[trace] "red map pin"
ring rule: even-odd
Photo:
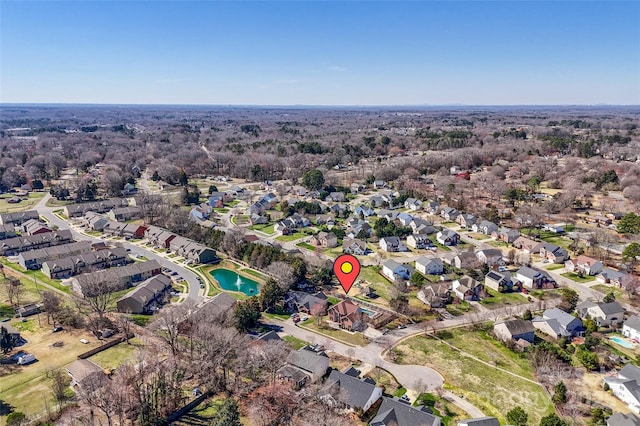
[[[360,264],[357,258],[348,254],[342,254],[334,261],[333,268],[334,272],[338,279],[342,287],[347,294],[356,280],[360,272]]]

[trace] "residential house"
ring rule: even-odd
[[[210,194],[207,203],[211,208],[224,208],[225,194],[221,192],[214,192]]]
[[[441,217],[444,219],[449,222],[454,222],[456,219],[460,214],[456,209],[449,207],[444,207],[440,212]]]
[[[425,203],[424,203],[423,207],[425,211],[429,214],[433,215],[437,214],[441,204],[435,201],[429,201]]]
[[[20,226],[22,230],[22,235],[35,235],[43,233],[52,232],[52,229],[48,227],[42,222],[38,220],[34,219],[29,219]]]
[[[407,198],[404,203],[404,207],[413,211],[418,211],[422,209],[422,201],[418,200],[414,198]]]
[[[89,387],[93,389],[100,385],[97,385],[107,378],[103,368],[88,359],[78,359],[67,366],[66,370],[71,378],[71,387],[87,388]]]
[[[137,194],[138,190],[133,183],[126,183],[123,188],[121,192],[123,196],[131,196]]]
[[[414,407],[404,402],[387,397],[382,397],[382,403],[379,408],[377,414],[369,424],[372,426],[441,426],[441,419],[433,415],[429,408],[423,407]]]
[[[443,245],[448,246],[454,246],[458,244],[460,236],[456,232],[451,230],[446,229],[441,231],[436,234],[436,238],[437,242]]]
[[[16,236],[15,228],[13,224],[8,224],[6,225],[0,225],[0,240],[6,239],[8,238],[12,238]]]
[[[460,224],[462,228],[471,228],[473,224],[475,224],[477,220],[477,217],[471,214],[467,214],[465,213],[463,214],[459,214],[455,219],[456,223]]]
[[[140,314],[153,312],[153,309],[161,306],[166,302],[168,293],[172,290],[171,279],[167,276],[162,274],[158,274],[137,285],[134,289],[118,300],[116,304],[118,312],[123,312],[135,314]]]
[[[411,222],[413,221],[413,217],[406,213],[402,212],[397,215],[396,219],[399,223],[402,226],[406,226],[404,227],[410,226]]]
[[[626,365],[618,372],[617,377],[613,377],[609,376],[604,378],[603,384],[607,384],[613,395],[614,395],[627,405],[630,410],[637,414],[640,414],[640,368],[630,363]]]
[[[108,268],[116,266],[123,266],[131,262],[125,248],[121,247],[117,247],[107,249],[81,253],[48,261],[42,263],[42,271],[47,277],[57,279],[72,276],[83,272],[89,269],[95,269],[95,270]]]
[[[470,269],[474,268],[478,266],[478,261],[476,256],[473,252],[469,251],[464,251],[457,254],[452,255],[452,257],[448,257],[444,258],[446,261],[450,259],[451,265],[463,270]]]
[[[528,253],[533,254],[539,253],[541,248],[543,244],[532,240],[523,236],[519,236],[514,242],[513,240],[513,246],[518,249],[522,250]]]
[[[495,324],[493,330],[497,338],[505,342],[510,341],[517,341],[520,339],[530,343],[534,343],[535,333],[535,329],[531,322],[520,319],[513,319]]]
[[[540,256],[545,259],[552,263],[559,264],[563,263],[569,259],[569,255],[566,249],[563,248],[551,243],[544,243],[540,249]]]
[[[498,226],[492,222],[486,220],[482,220],[482,221],[478,223],[474,223],[471,228],[472,228],[472,231],[476,233],[480,233],[486,235],[491,235],[493,232],[498,230]]]
[[[625,311],[619,303],[615,301],[608,303],[597,303],[586,301],[577,305],[576,310],[577,314],[583,319],[588,318],[594,319],[599,327],[607,327],[616,324],[621,324],[624,320],[624,315]]]
[[[373,208],[362,204],[358,206],[357,206],[354,211],[354,215],[360,217],[362,214],[362,217],[369,217],[375,214],[375,212]]]
[[[252,225],[261,224],[268,224],[269,220],[266,216],[260,216],[259,214],[253,213],[252,213],[249,218],[250,222]]]
[[[336,235],[332,232],[326,232],[322,231],[316,235],[311,237],[310,242],[313,245],[326,248],[332,248],[338,246],[338,240]]]
[[[203,204],[198,206],[194,206],[191,210],[189,214],[189,218],[193,221],[200,222],[208,220],[210,217],[212,212],[212,208],[207,204]]]
[[[590,276],[599,274],[603,268],[603,264],[599,260],[583,255],[579,255],[576,259],[572,259],[565,261],[565,268],[567,271],[574,272],[578,274],[582,274]]]
[[[35,210],[27,210],[27,211],[4,213],[0,213],[0,225],[9,225],[18,226],[29,220],[39,220],[39,213]]]
[[[491,235],[493,239],[501,241],[508,244],[514,242],[520,235],[520,231],[508,228],[502,228],[497,231],[493,231]]]
[[[349,299],[346,299],[330,307],[327,312],[330,321],[337,323],[341,328],[356,331],[361,331],[366,329],[366,316],[359,306],[354,303]]]
[[[386,187],[386,182],[382,180],[375,180],[373,183],[373,188],[376,189],[381,189],[385,187]]]
[[[431,308],[444,308],[447,304],[451,303],[451,283],[447,282],[442,282],[438,283],[428,284],[418,291],[417,298]]]
[[[332,192],[326,197],[326,201],[333,202],[344,202],[346,201],[346,197],[344,193],[342,192]]]
[[[406,246],[398,237],[393,236],[389,237],[384,237],[380,239],[379,244],[381,249],[387,252],[404,252],[408,250]]]
[[[96,231],[102,232],[105,226],[109,223],[109,219],[102,215],[94,212],[86,212],[82,217],[81,222],[83,226],[91,230]]]
[[[0,256],[12,256],[27,251],[64,244],[74,241],[70,230],[58,230],[60,231],[50,232],[27,236],[20,236],[3,240],[0,240]]]
[[[355,182],[350,185],[350,190],[352,194],[357,194],[363,191],[365,188],[362,184],[356,183]]]
[[[361,379],[342,373],[337,370],[332,370],[326,382],[324,387],[319,394],[319,398],[332,406],[345,408],[356,411],[360,409],[364,413],[375,403],[382,397],[383,388],[377,386],[369,380],[365,379]]]
[[[543,230],[545,230],[558,234],[560,234],[564,232],[564,226],[560,224],[544,224],[542,227]]]
[[[382,274],[386,277],[392,281],[404,280],[408,280],[411,276],[407,267],[391,259],[387,259],[382,265]]]
[[[640,426],[640,419],[633,414],[629,413],[626,414],[622,413],[617,413],[606,419],[607,426]]]
[[[179,236],[177,236],[170,240],[169,247],[170,251],[195,263],[205,264],[210,263],[214,263],[219,260],[214,249],[208,247],[204,245],[195,242],[195,241]]]
[[[382,197],[381,195],[372,195],[369,199],[370,203],[374,206],[377,207],[381,207],[384,205],[385,201]]]
[[[463,420],[457,422],[457,426],[500,426],[498,419],[494,417],[478,417],[480,418],[475,418]]]
[[[407,246],[416,249],[426,249],[433,246],[433,242],[427,234],[412,234],[407,237]]]
[[[580,336],[584,334],[584,330],[582,322],[579,318],[573,316],[557,308],[544,310],[542,317],[535,317],[532,321],[534,327],[555,338]]]
[[[522,283],[522,286],[528,289],[549,289],[556,288],[557,284],[546,272],[530,268],[526,266],[522,266],[515,274],[515,278]]]
[[[452,287],[453,295],[460,300],[467,301],[477,301],[487,297],[487,293],[483,284],[472,278],[465,275],[459,279],[452,281]]]
[[[370,251],[367,247],[365,242],[359,239],[353,238],[344,238],[342,248],[344,253],[356,255],[365,255]]]
[[[132,223],[125,223],[112,221],[108,221],[103,228],[103,232],[108,235],[111,235],[119,237],[124,237],[127,239],[134,238],[139,239],[145,236],[146,227]]]
[[[633,315],[626,320],[623,324],[622,330],[622,334],[627,337],[635,341],[640,341],[640,317]]]
[[[606,267],[596,276],[596,280],[602,283],[612,285],[621,288],[630,275],[623,271],[617,271]]]
[[[514,290],[514,285],[510,273],[506,272],[490,271],[485,275],[485,286],[499,292],[508,292]]]
[[[296,351],[291,351],[288,356],[285,365],[276,372],[278,380],[290,382],[295,389],[300,389],[308,382],[312,383],[316,382],[326,375],[329,365],[329,358],[323,351],[319,352],[314,351],[311,347],[306,346]]]
[[[74,292],[82,296],[86,296],[85,292],[89,284],[97,282],[109,282],[113,284],[114,291],[123,289],[152,277],[161,273],[161,265],[155,260],[135,263],[125,266],[108,269],[79,275],[72,280],[71,285]]]
[[[142,211],[139,207],[135,206],[129,206],[125,207],[116,207],[107,212],[107,217],[112,220],[122,222],[141,218]]]
[[[84,203],[68,205],[63,208],[64,213],[68,218],[79,217],[90,211],[98,213],[106,213],[112,209],[118,207],[125,207],[129,204],[126,198],[113,199]]]
[[[298,291],[290,290],[286,295],[284,299],[284,306],[287,311],[304,313],[312,316],[314,308],[318,309],[322,312],[326,312],[328,304],[327,296],[321,291],[314,294]]]
[[[35,270],[40,269],[45,261],[52,260],[59,258],[82,253],[91,251],[91,243],[88,241],[77,242],[28,251],[23,252],[18,255],[18,262],[24,269]]]
[[[155,248],[160,248],[169,249],[171,240],[178,236],[162,228],[154,226],[148,226],[147,230],[146,230],[144,235]]]
[[[414,234],[433,234],[437,231],[433,225],[429,221],[419,218],[414,217],[409,225],[412,229]]]
[[[415,265],[416,270],[423,274],[428,275],[441,275],[444,271],[443,263],[441,259],[435,258],[420,257],[416,260]]]
[[[504,265],[505,263],[503,259],[503,254],[501,250],[497,249],[484,249],[476,252],[476,256],[479,261],[490,266],[499,265]]]

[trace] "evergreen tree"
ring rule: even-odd
[[[509,411],[506,415],[506,419],[510,425],[517,426],[526,426],[528,419],[528,415],[519,405]]]
[[[227,398],[216,414],[209,425],[213,426],[242,426],[240,419],[237,402],[232,398]]]

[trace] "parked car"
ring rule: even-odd
[[[54,333],[59,332],[63,330],[63,327],[59,326],[57,326],[52,329],[53,334]]]
[[[33,362],[37,360],[33,354],[26,354],[19,357],[17,363],[19,365],[25,365]]]

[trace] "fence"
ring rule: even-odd
[[[106,343],[98,347],[81,354],[76,357],[79,359],[85,359],[105,350],[114,346],[127,340],[126,336],[122,336]],[[133,338],[135,336],[130,333],[129,338]]]

